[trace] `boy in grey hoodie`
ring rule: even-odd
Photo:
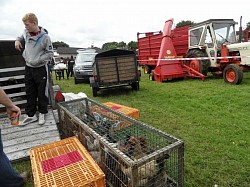
[[[35,14],[31,13],[27,13],[22,19],[25,26],[24,32],[21,36],[16,38],[15,44],[15,48],[20,51],[23,49],[22,43],[25,42],[25,47],[23,52],[23,56],[26,62],[25,73],[25,83],[27,99],[27,104],[25,109],[26,117],[20,125],[25,125],[32,122],[37,121],[36,113],[37,109],[39,112],[39,124],[41,125],[45,123],[45,115],[48,111],[47,112],[48,100],[48,73],[49,73],[47,64],[53,57],[53,48],[51,40],[46,29],[38,26],[38,20]]]

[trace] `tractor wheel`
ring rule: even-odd
[[[154,81],[154,75],[152,71],[149,75],[149,80]]]
[[[232,84],[240,84],[242,82],[243,76],[243,72],[238,65],[234,64],[229,64],[231,65],[226,66],[224,70],[223,71],[223,75],[224,81]]]
[[[144,74],[150,74],[151,73],[151,69],[150,66],[146,65],[144,67]]]
[[[196,59],[192,60],[188,60],[184,62],[184,64],[197,71],[201,73],[206,76],[207,76],[208,70],[208,69],[210,66],[210,61],[208,60],[199,60]],[[199,50],[194,49],[196,50],[191,50],[187,53],[186,57],[189,58],[208,57],[206,56],[208,55],[203,52]]]
[[[97,97],[97,93],[98,89],[96,87],[92,87],[92,91],[93,97]]]

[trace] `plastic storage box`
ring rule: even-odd
[[[30,152],[30,156],[33,174],[34,182],[35,187],[69,187],[73,186],[84,187],[105,187],[105,175],[103,172],[93,159],[85,148],[76,137],[70,137],[65,139],[48,144],[32,148]]]
[[[137,109],[122,105],[111,102],[107,102],[103,103],[103,104],[111,108],[112,109],[122,113],[133,118],[138,120],[139,118],[139,110]]]

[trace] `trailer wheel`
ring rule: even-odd
[[[224,70],[223,71],[223,75],[224,81],[232,84],[240,84],[242,82],[243,76],[243,72],[238,65],[234,64],[229,64],[231,65],[226,66]]]
[[[98,89],[96,87],[92,87],[92,91],[93,97],[97,97],[97,93]]]
[[[184,61],[184,64],[197,71],[201,73],[206,76],[208,72],[208,68],[210,67],[210,61],[208,60],[200,60],[194,59],[192,60],[188,60]],[[199,50],[194,49],[196,50],[191,50],[187,53],[186,57],[189,58],[208,57],[206,56],[208,55],[203,52]]]
[[[139,89],[139,82],[133,82],[131,86],[132,86],[132,89],[138,91]]]

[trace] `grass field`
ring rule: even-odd
[[[211,187],[216,184],[220,187],[250,187],[250,80],[250,73],[244,73],[244,78],[242,84],[238,85],[232,85],[224,83],[223,79],[216,79],[210,76],[204,81],[197,79],[187,79],[180,81],[174,81],[161,83],[150,81],[147,75],[142,74],[139,91],[132,91],[131,87],[124,87],[117,89],[98,91],[98,97],[93,98],[99,102],[107,102],[109,101],[139,109],[140,113],[140,121],[144,122],[183,140],[185,144],[185,158],[184,175],[186,187]],[[91,88],[88,83],[83,83],[75,85],[72,77],[68,80],[54,80],[54,84],[58,84],[61,88],[62,92],[72,92],[74,93],[83,92],[89,97],[93,99]],[[29,161],[13,164],[20,172],[30,167]],[[26,186],[33,186],[32,181]]]

